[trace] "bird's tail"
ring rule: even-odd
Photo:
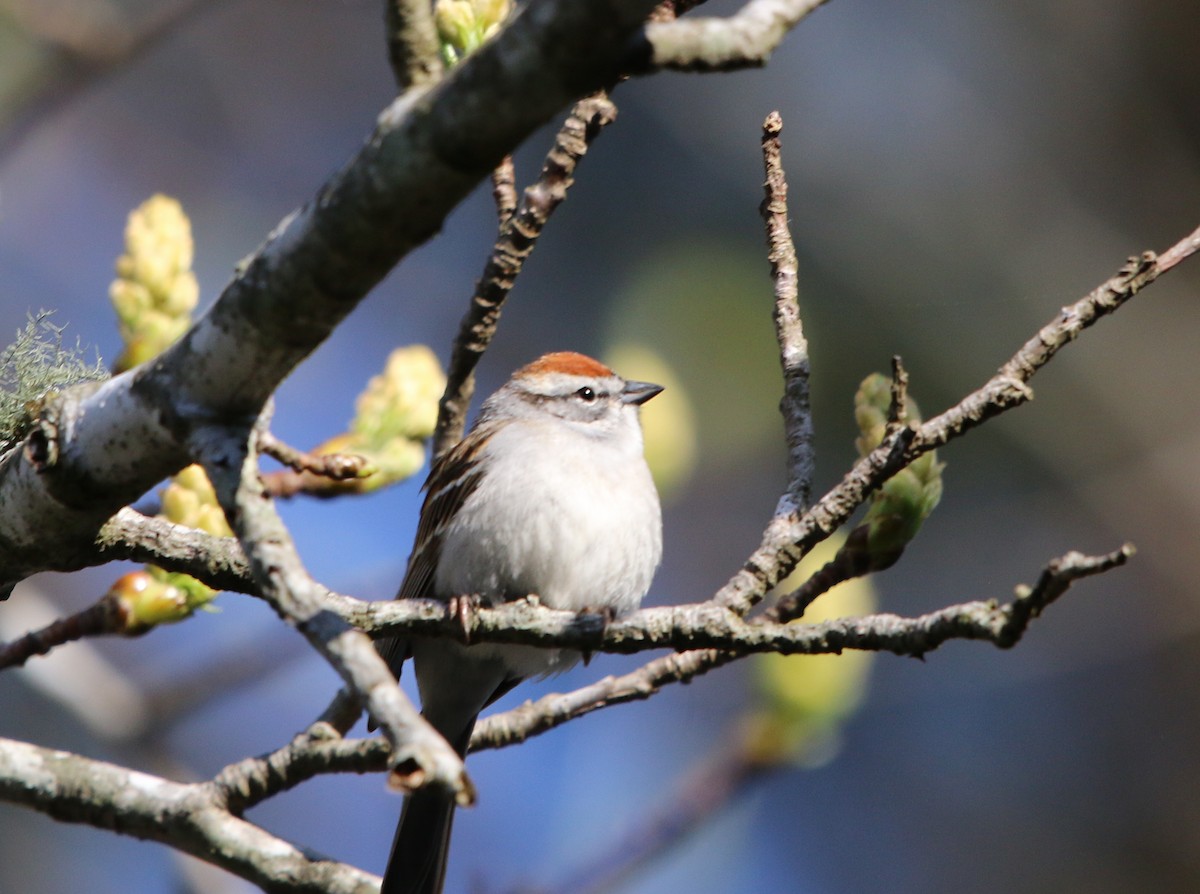
[[[408,796],[405,800],[384,875],[381,894],[441,894],[445,877],[451,830],[456,806],[453,794],[440,789],[421,789]],[[465,755],[474,725],[473,719],[463,734],[451,743],[461,756]]]
[[[406,799],[397,829],[384,878],[381,894],[441,894],[446,868],[450,835],[455,809],[453,795],[438,791],[421,790]]]

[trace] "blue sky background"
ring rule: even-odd
[[[1108,0],[964,4],[831,0],[784,42],[767,69],[727,76],[667,75],[624,83],[614,95],[620,117],[601,137],[519,282],[479,382],[486,394],[516,366],[549,349],[595,352],[630,339],[654,346],[676,370],[697,411],[699,466],[689,485],[666,506],[666,558],[649,600],[666,604],[707,598],[753,549],[783,483],[768,274],[761,234],[759,128],[767,111],[781,109],[806,323],[812,347],[820,488],[835,483],[853,458],[851,400],[858,379],[902,353],[923,408],[934,413],[986,379],[1037,328],[1144,248],[1165,248],[1200,224],[1200,120],[1191,10],[1162,0],[1133,6]],[[973,598],[1004,598],[1064,550],[1107,551],[1131,539],[1141,550],[1134,565],[1068,594],[1014,651],[954,643],[918,662],[885,656],[875,663],[868,701],[842,732],[840,755],[821,769],[781,772],[747,790],[721,815],[623,889],[630,892],[1185,891],[1200,884],[1200,817],[1196,805],[1200,609],[1192,559],[1200,531],[1198,361],[1200,267],[1185,265],[1072,347],[1035,381],[1036,402],[946,450],[946,498],[900,565],[877,578],[884,609],[910,614]],[[16,332],[27,311],[45,307],[108,360],[120,351],[106,292],[127,212],[157,190],[179,197],[192,219],[203,305],[213,301],[237,263],[353,153],[393,94],[377,3],[360,0],[229,0],[205,5],[128,63],[65,89],[62,69],[30,67],[9,3],[0,4],[0,139],[0,333]],[[448,890],[502,892],[561,880],[667,798],[680,776],[715,748],[749,700],[746,669],[736,665],[642,703],[600,712],[518,748],[471,758],[481,804],[458,818]],[[257,661],[250,681],[133,742],[101,737],[18,674],[0,674],[0,734],[187,778],[281,744],[326,706],[335,677],[252,598],[224,595],[220,611],[134,641],[95,645],[141,691],[188,693],[217,666]],[[444,358],[495,231],[486,188],[453,213],[440,236],[411,255],[278,391],[275,432],[306,447],[342,429],[354,397],[396,344],[427,342]],[[170,851],[0,805],[0,892],[187,891]],[[292,501],[284,510],[310,570],[330,587],[365,598],[390,598],[401,577],[419,509],[419,478],[380,495],[336,502]],[[378,777],[318,779],[250,814],[279,835],[379,872],[400,806]],[[120,568],[31,580],[0,615],[35,589],[65,611],[92,602]],[[632,667],[632,659],[600,658],[562,678],[524,685],[505,704]],[[535,172],[551,134],[535,135],[517,158],[522,182]],[[61,2],[69,18],[140,9]],[[194,890],[247,891],[228,877],[205,877]]]

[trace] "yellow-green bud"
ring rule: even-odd
[[[433,351],[423,344],[393,349],[387,360],[383,372],[371,378],[366,387],[356,400],[356,415],[350,426],[350,431],[361,438],[360,447],[382,449],[394,438],[423,439],[432,435],[437,421],[439,400],[445,388],[446,378]]]
[[[125,233],[125,252],[116,262],[117,278],[110,287],[110,298],[118,317],[120,333],[127,348],[115,365],[118,371],[129,368],[156,355],[180,337],[190,324],[190,316],[198,301],[198,284],[191,270],[193,251],[190,223],[177,200],[156,194],[130,214]]]
[[[382,372],[371,379],[356,401],[356,415],[350,424],[349,431],[331,438],[314,450],[316,454],[348,453],[363,457],[368,464],[356,478],[340,481],[325,479],[318,485],[324,493],[353,492],[370,492],[408,478],[419,470],[425,461],[424,440],[432,434],[436,426],[439,402],[446,385],[446,378],[434,353],[426,346],[416,345],[392,350]]]
[[[942,494],[942,464],[938,463],[935,451],[930,451],[915,460],[882,485],[874,495],[863,523],[868,529],[867,546],[872,570],[881,570],[894,562],[939,502]],[[891,401],[890,379],[877,372],[864,379],[856,394],[854,411],[861,434],[855,443],[860,455],[865,455],[880,444],[885,433]],[[919,408],[911,397],[906,398],[907,421],[916,425],[921,419]]]
[[[174,623],[189,617],[199,605],[207,604],[214,592],[185,575],[173,575],[148,565],[146,570],[132,572],[122,576],[109,589],[106,598],[113,601],[123,626],[119,632],[129,636],[141,635],[159,624]],[[185,587],[179,585],[179,578],[184,578],[191,583]],[[203,588],[207,595],[200,592],[198,588]]]
[[[174,476],[161,495],[163,515],[170,521],[202,530],[217,536],[232,536],[232,531],[219,504],[214,490],[201,466],[194,464],[186,467]]]

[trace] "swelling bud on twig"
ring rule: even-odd
[[[941,498],[943,464],[937,461],[936,451],[931,451],[919,457],[887,481],[874,493],[862,527],[866,528],[865,545],[870,571],[883,570],[897,561],[907,543],[914,538]],[[866,456],[881,443],[886,432],[892,392],[890,379],[876,372],[864,379],[855,397],[855,414],[860,430],[856,445],[860,456]],[[912,424],[920,423],[921,417],[916,403],[906,395],[904,417]]]
[[[371,492],[406,479],[418,471],[425,462],[424,440],[431,436],[436,425],[439,400],[446,384],[446,378],[434,353],[424,344],[394,349],[389,356],[383,372],[371,378],[356,402],[356,412],[348,431],[332,438],[313,450],[316,455],[347,453],[363,457],[367,462],[357,477],[340,480],[304,473],[299,473],[299,490],[318,495]]]
[[[198,284],[192,271],[193,245],[190,223],[178,201],[162,195],[154,195],[130,214],[125,232],[125,252],[116,261],[117,277],[110,286],[110,298],[118,317],[120,332],[125,348],[115,365],[114,372],[121,372],[154,357],[180,337],[191,323],[191,314],[198,302]]]
[[[437,0],[433,9],[444,60],[448,66],[454,65],[496,33],[511,14],[512,0]]]
[[[138,635],[159,624],[176,622],[189,617],[199,607],[208,605],[219,592],[187,574],[167,571],[154,565],[146,565],[143,570],[127,574],[114,583],[106,597],[119,612],[119,632],[128,635]],[[201,530],[216,536],[229,537],[233,534],[211,484],[200,465],[189,465],[175,475],[161,493],[162,511],[161,516],[174,523]]]
[[[173,623],[189,618],[197,608],[207,607],[216,592],[187,575],[167,572],[149,565],[145,570],[128,573],[115,581],[104,597],[114,614],[117,628],[113,632],[128,636],[140,635],[161,624]]]
[[[840,582],[891,567],[901,556],[905,547],[916,535],[941,498],[943,464],[937,461],[935,450],[922,455],[891,477],[873,494],[864,520],[851,531],[836,556],[808,579],[802,586],[782,598],[765,614],[768,619],[785,622],[801,617],[814,600]],[[855,442],[860,456],[865,456],[879,446],[887,432],[892,411],[892,382],[876,372],[864,379],[855,396],[855,416],[861,433]],[[904,408],[896,408],[896,416],[912,425],[919,424],[921,417],[916,403],[904,393]]]
[[[194,464],[186,467],[174,476],[162,493],[162,515],[172,522],[201,530],[216,536],[232,537],[233,533],[220,506],[213,488],[201,466]]]

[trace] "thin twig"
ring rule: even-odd
[[[784,393],[779,406],[785,422],[785,435],[788,448],[788,488],[785,497],[791,505],[787,509],[808,507],[815,467],[809,381],[810,375],[809,353],[798,302],[798,260],[788,224],[787,183],[782,163],[780,136],[783,124],[779,112],[773,110],[764,121],[762,133],[762,150],[765,174],[764,188],[765,196],[760,209],[764,222],[775,293],[774,320],[784,378]]]
[[[616,109],[602,91],[577,103],[562,126],[546,159],[539,179],[525,190],[518,208],[502,223],[500,235],[488,260],[454,342],[447,374],[447,385],[439,406],[439,416],[432,447],[434,457],[439,456],[461,439],[474,386],[474,369],[491,342],[505,301],[550,216],[566,197],[573,180],[575,169],[602,128],[615,119]],[[497,204],[508,199],[499,196]]]
[[[1128,545],[1104,556],[1085,556],[1073,551],[1047,564],[1034,588],[1018,588],[1015,600],[1001,606],[992,601],[980,601],[951,606],[913,619],[884,614],[805,625],[756,625],[742,621],[735,622],[750,628],[757,627],[780,648],[765,649],[786,654],[827,654],[849,649],[892,652],[899,655],[920,657],[952,639],[988,640],[1000,648],[1010,648],[1023,636],[1030,622],[1078,580],[1123,565],[1134,552]],[[658,658],[623,676],[606,678],[569,693],[549,695],[479,722],[472,739],[472,750],[483,750],[516,744],[580,716],[609,706],[652,697],[666,684],[687,681],[738,658],[740,653],[718,649],[703,649]]]
[[[319,720],[295,737],[286,745],[266,755],[244,759],[224,767],[210,782],[219,792],[219,800],[233,815],[240,816],[247,810],[267,799],[322,774],[335,772],[376,773],[385,766],[391,749],[382,736],[367,740],[347,740],[330,724]]]
[[[325,479],[341,481],[359,477],[368,463],[367,459],[359,455],[342,453],[316,454],[306,452],[287,444],[269,432],[264,432],[259,447],[262,453],[269,456],[298,473],[305,473]]]
[[[30,632],[19,638],[8,643],[0,643],[0,670],[23,665],[29,658],[47,654],[58,646],[87,637],[117,633],[123,629],[123,625],[116,611],[116,601],[108,599],[102,599],[96,603],[65,618],[59,619],[38,630]]]
[[[505,156],[492,173],[492,191],[498,219],[498,227],[502,230],[512,217],[518,206],[518,198],[515,181],[515,168],[512,154]]]
[[[908,421],[908,395],[909,375],[904,366],[901,356],[897,354],[892,357],[892,370],[887,428],[888,432],[894,432],[897,428],[905,426]]]
[[[772,52],[799,22],[822,5],[827,0],[750,0],[738,12],[727,18],[688,18],[675,21],[651,21],[645,27],[644,36],[648,46],[640,53],[641,63],[635,71],[643,73],[666,69],[711,72],[763,66]]]

